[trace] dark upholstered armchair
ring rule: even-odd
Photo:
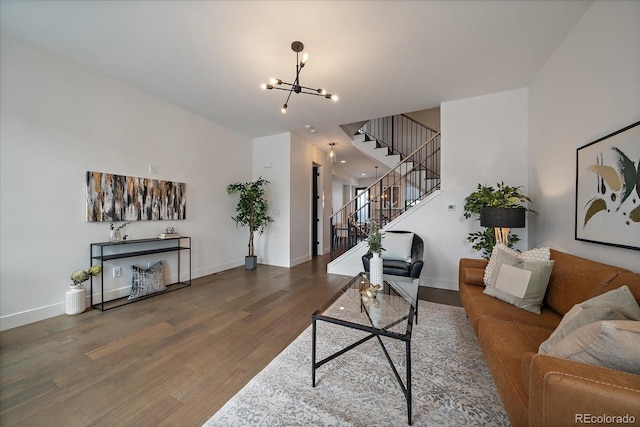
[[[407,245],[407,253],[398,255],[398,248],[397,241],[402,247],[402,238],[412,232],[406,231],[384,231],[382,244],[386,250],[385,240],[389,240],[389,253],[382,251],[383,265],[383,273],[392,275],[418,278],[424,265],[423,258],[424,243],[420,236],[413,234],[413,238],[410,244],[410,252]],[[369,252],[362,256],[362,260],[365,272],[370,272],[370,259],[373,255]]]

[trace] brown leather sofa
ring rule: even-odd
[[[599,294],[627,285],[637,300],[640,301],[640,275],[621,268],[592,261],[551,249],[551,258],[555,261],[541,314],[528,312],[483,293],[483,276],[487,260],[461,258],[459,265],[459,289],[462,302],[479,342],[512,426],[564,426],[588,424],[585,420],[598,421],[597,417],[625,416],[634,418],[630,425],[640,425],[640,375],[585,364],[550,356],[537,354],[540,344],[550,336],[562,318],[573,306]],[[600,423],[610,425],[619,425],[614,423]]]

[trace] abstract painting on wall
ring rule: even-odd
[[[88,171],[86,175],[87,200],[86,207],[87,221],[92,222],[130,221],[145,220],[182,220],[186,218],[186,184],[175,182]]]
[[[576,192],[576,211],[575,238],[578,240],[640,250],[640,121],[626,127],[577,149]]]

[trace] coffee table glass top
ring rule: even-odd
[[[333,304],[317,313],[319,315],[353,323],[362,326],[402,335],[409,335],[411,331],[410,317],[413,320],[417,306],[419,279],[396,276],[384,275],[384,285],[376,294],[376,298],[362,300],[360,290],[363,281],[367,281],[368,276],[363,272],[356,276],[337,294],[335,299],[329,302]]]

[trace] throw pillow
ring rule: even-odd
[[[553,345],[573,331],[587,324],[603,320],[640,320],[640,307],[628,287],[624,285],[619,288],[597,296],[576,305],[566,313],[559,324],[556,329],[546,341],[542,343],[539,349],[539,354],[547,354]]]
[[[548,261],[550,258],[550,249],[547,247],[532,249],[522,253],[510,248],[502,243],[499,243],[494,246],[489,262],[485,268],[484,283],[487,286],[495,280],[500,269],[500,264],[498,259],[502,255],[509,255],[514,258],[530,261]]]
[[[146,269],[135,266],[132,266],[132,281],[131,292],[128,298],[133,299],[146,295],[166,290],[166,286],[164,285],[163,264],[161,260]]]
[[[576,330],[589,324],[605,320],[628,320],[623,314],[612,308],[602,306],[586,308],[576,305],[567,313],[551,335],[540,345],[538,354],[548,354],[553,347],[571,333]]]
[[[500,267],[497,274],[485,289],[484,293],[523,309],[537,314],[541,313],[540,307],[545,295],[554,261],[534,261],[517,259],[507,254],[498,256]]]
[[[625,315],[628,319],[635,320],[640,320],[640,308],[634,296],[626,284],[623,286],[592,298],[581,303],[582,308],[588,308],[598,306],[605,306],[614,308],[621,313]]]
[[[637,374],[640,374],[640,321],[620,320],[618,321],[601,321],[592,323],[575,330],[560,341],[549,351],[549,355],[575,361]]]
[[[407,262],[411,262],[411,252],[414,233],[401,233],[385,232],[382,237],[382,245],[385,250],[382,253],[383,259],[392,260],[398,260]]]

